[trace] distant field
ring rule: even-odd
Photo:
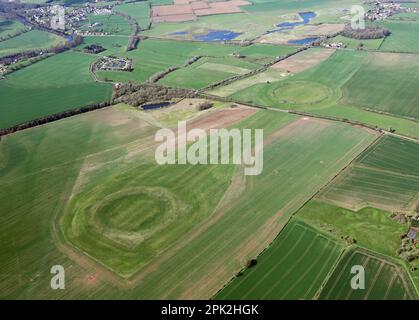
[[[288,76],[287,74],[273,69],[274,68],[270,68],[265,71],[249,77],[231,83],[227,85],[216,88],[215,90],[209,91],[209,93],[217,96],[226,97],[259,83],[274,82],[283,79]]]
[[[355,249],[347,252],[341,260],[320,295],[320,299],[349,300],[397,300],[416,299],[417,297],[411,282],[405,271],[402,267],[383,258],[376,256],[369,252]],[[351,268],[355,265],[360,265],[364,267],[365,271],[365,290],[353,290],[350,285],[353,274],[351,274]]]
[[[410,21],[419,21],[419,14],[417,13],[399,13],[391,17],[391,20],[395,20]],[[415,4],[414,2],[413,4]],[[417,3],[416,4],[417,6]]]
[[[26,29],[26,27],[21,23],[15,20],[8,20],[2,17],[0,17],[0,38],[4,38],[15,35],[17,33]]]
[[[282,22],[293,21],[298,12],[305,11],[314,11],[318,13],[318,17],[313,20],[313,23],[327,22],[342,23],[341,17],[347,15],[339,9],[345,8],[349,8],[354,4],[359,4],[359,0],[346,0],[337,2],[332,0],[312,0],[296,1],[292,0],[280,1],[252,1],[253,5],[242,7],[243,13],[215,15],[203,17],[199,17],[198,21],[174,23],[161,23],[153,24],[152,30],[147,31],[145,35],[172,37],[174,32],[185,31],[195,35],[210,30],[220,30],[221,26],[223,30],[228,30],[243,33],[235,39],[240,40],[245,40],[253,39],[260,36],[273,29],[274,26]]]
[[[339,238],[349,236],[356,240],[357,244],[370,250],[394,257],[399,258],[396,252],[400,245],[400,235],[407,231],[407,226],[390,219],[390,212],[372,208],[365,208],[358,211],[353,211],[325,203],[316,200],[308,202],[295,216],[308,224],[322,230],[331,236]]]
[[[84,21],[82,26],[78,28],[78,30],[85,31],[102,32],[106,33],[110,35],[124,35],[129,36],[132,32],[131,27],[128,21],[122,17],[114,14],[109,15],[88,15],[86,21]],[[93,27],[89,27],[94,24],[97,23],[100,25]]]
[[[82,49],[88,45],[93,44],[98,44],[107,49],[99,54],[101,55],[114,55],[121,54],[125,53],[126,47],[128,43],[129,37],[101,36],[88,36],[83,38],[83,42],[78,48]]]
[[[195,56],[208,56],[185,69],[179,70],[165,78],[162,82],[174,83],[174,77],[179,77],[179,82],[175,82],[176,86],[197,87],[202,87],[214,81],[218,81],[235,74],[222,71],[214,71],[214,74],[198,67],[205,61],[223,65],[224,64],[241,67],[248,69],[255,69],[259,64],[258,59],[272,59],[277,55],[284,55],[294,50],[294,47],[285,48],[280,46],[275,49],[268,46],[250,46],[243,49],[242,47],[233,45],[226,45],[215,43],[206,43],[182,41],[150,39],[140,42],[137,49],[126,53],[119,54],[119,56],[133,58],[134,71],[130,72],[97,72],[100,77],[122,82],[132,81],[139,82],[144,82],[153,75],[163,71],[172,66],[182,66],[186,61]],[[247,52],[248,59],[239,59],[231,56],[234,53],[243,52]]]
[[[46,49],[64,43],[65,39],[54,34],[48,32],[37,30],[33,30],[22,34],[16,37],[0,42],[0,56],[11,55],[9,54],[18,53],[24,51],[36,49]]]
[[[122,82],[130,81],[143,82],[156,73],[161,72],[172,66],[176,66],[183,65],[189,59],[194,56],[205,54],[206,55],[213,55],[217,57],[222,57],[235,51],[237,47],[231,46],[225,46],[217,44],[204,44],[197,43],[166,40],[156,40],[150,39],[139,43],[137,49],[120,55],[133,59],[134,70],[131,72],[97,72],[101,78],[106,78]]]
[[[2,104],[0,108],[0,128],[9,127],[24,122],[67,110],[95,103],[106,101],[111,98],[112,86],[109,84],[95,83],[89,72],[89,65],[96,58],[92,55],[70,52],[66,52],[46,59],[23,69],[8,75],[6,79],[0,81],[0,94],[2,97]]]
[[[159,83],[165,85],[177,87],[184,87],[188,88],[199,89],[234,76],[246,74],[258,67],[257,65],[231,57],[224,58],[204,58],[194,63],[190,66],[183,68],[171,73],[163,78]]]
[[[340,87],[354,74],[361,64],[367,53],[362,52],[336,51],[331,57],[319,64],[314,64],[304,72],[299,73],[282,81],[269,83],[257,84],[243,90],[235,93],[231,97],[240,101],[254,103],[266,106],[294,109],[301,109],[311,111],[333,104],[340,98],[341,94]],[[289,59],[298,59],[293,56]],[[311,53],[316,54],[316,49]],[[310,52],[304,54],[310,54]]]
[[[383,42],[384,39],[370,39],[360,40],[349,38],[339,35],[337,36],[327,40],[328,43],[343,43],[346,48],[351,49],[357,49],[361,48],[365,50],[378,50]]]
[[[384,51],[397,52],[413,52],[411,53],[419,52],[419,44],[417,40],[419,37],[419,22],[408,21],[404,22],[386,22],[381,25],[389,29],[393,33],[388,37],[387,37],[380,48],[380,50]]]
[[[419,119],[419,108],[417,108],[419,101],[418,90],[419,92],[419,82],[417,81],[419,72],[419,61],[415,55],[411,54],[375,53],[370,53],[368,58],[364,61],[362,65],[350,80],[343,86],[344,103],[375,109],[397,115],[411,117]]]
[[[141,29],[147,29],[150,23],[150,2],[142,1],[144,2],[140,2],[128,3],[124,4],[115,6],[113,10],[116,12],[121,12],[130,16],[137,21]]]
[[[391,211],[404,210],[412,211],[417,204],[419,192],[419,143],[414,142],[389,136],[384,136],[374,147],[369,150],[359,159],[331,185],[322,193],[321,198],[329,202],[348,208],[355,210],[370,206],[380,208]]]
[[[338,259],[342,246],[336,241],[327,237],[303,223],[291,221],[272,244],[257,260],[257,265],[244,271],[243,275],[237,277],[215,296],[215,299],[242,300],[248,300],[266,299],[270,300],[285,299],[313,299],[334,264]]]
[[[321,115],[325,115],[337,117],[343,119],[348,119],[357,121],[389,130],[392,128],[400,134],[410,137],[419,138],[419,122],[405,119],[377,113],[376,112],[372,112],[356,107],[344,105],[335,105],[327,108],[316,110],[315,113]]]
[[[180,297],[209,298],[243,267],[246,261],[261,252],[275,237],[294,212],[371,142],[374,137],[364,130],[345,125],[315,120],[304,120],[292,115],[262,110],[234,125],[239,128],[265,128],[265,169],[260,176],[243,178],[243,168],[236,168],[232,177],[227,173],[229,167],[221,168],[195,167],[154,169],[149,161],[153,159],[153,142],[152,115],[123,105],[84,114],[25,131],[3,138],[0,143],[0,170],[2,190],[0,208],[1,215],[4,222],[1,226],[0,281],[2,297],[99,298],[171,298]],[[147,229],[146,225],[124,224],[121,214],[108,215],[112,208],[137,208],[126,188],[142,194],[140,206],[146,206],[150,199],[145,198],[144,188],[172,186],[171,193],[180,196],[183,202],[205,186],[199,176],[199,172],[213,172],[204,179],[215,197],[192,202],[202,208],[210,201],[214,201],[225,188],[216,181],[226,181],[231,187],[205,224],[186,234],[167,251],[153,260],[126,283],[102,264],[110,265],[123,274],[155,255],[164,244],[157,241],[148,250],[134,251],[124,261],[103,251],[93,259],[70,246],[60,236],[62,228],[58,222],[62,214],[77,213],[81,219],[72,225],[64,224],[66,238],[79,229],[82,235],[76,247],[85,249],[95,243],[103,248],[110,243],[106,241],[98,242],[83,231],[83,216],[81,208],[90,207],[88,202],[100,197],[105,201],[97,213],[96,223],[107,225],[100,237],[113,236],[109,224],[125,230],[129,228]],[[51,291],[48,285],[50,278],[49,269],[58,260],[66,269],[66,290]],[[213,110],[196,119],[208,124],[217,119]],[[120,191],[127,195],[126,199],[117,206],[110,202]],[[161,170],[173,170],[173,180],[161,175]],[[32,280],[29,291],[26,282],[19,281],[23,278]],[[162,203],[156,208],[164,208],[165,197],[158,197]],[[175,234],[183,223],[167,234]],[[176,174],[176,170],[185,170],[183,175]],[[69,238],[73,244],[78,238]]]

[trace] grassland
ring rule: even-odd
[[[116,81],[125,82],[130,81],[143,82],[155,74],[163,71],[173,66],[182,66],[186,61],[195,56],[203,56],[208,59],[203,61],[211,62],[218,61],[217,64],[228,64],[234,66],[243,66],[252,69],[256,68],[258,63],[255,59],[268,58],[273,59],[277,54],[284,55],[292,51],[294,47],[278,47],[275,51],[272,47],[256,46],[253,50],[253,46],[244,49],[239,46],[208,43],[154,39],[150,39],[140,42],[137,49],[120,55],[119,56],[132,58],[134,69],[132,72],[97,72],[102,79],[108,79]],[[202,61],[187,68],[177,71],[179,78],[178,86],[182,86],[192,87],[191,80],[202,81],[198,86],[204,85],[217,80],[230,76],[231,73],[225,73],[218,71],[212,75],[204,69],[196,68],[196,66],[200,66]],[[231,57],[230,55],[241,51],[249,52],[248,59],[240,59]],[[204,78],[195,78],[197,74]],[[169,77],[177,77],[174,74]]]
[[[337,204],[350,209],[358,210],[362,208],[370,206],[392,211],[402,210],[403,211],[412,211],[417,204],[417,200],[419,193],[419,174],[418,170],[419,152],[419,144],[414,142],[389,136],[384,136],[381,141],[362,156],[321,195],[321,199]]]
[[[402,52],[415,53],[419,52],[419,45],[416,40],[419,36],[418,22],[411,21],[401,22],[394,22],[392,21],[383,23],[383,26],[387,28],[391,31],[391,35],[387,37],[380,48],[380,50],[384,51],[395,52]]]
[[[110,99],[112,88],[110,84],[95,83],[89,72],[89,66],[95,56],[72,52],[67,52],[46,59],[9,75],[0,84],[0,94],[2,97],[2,104],[0,108],[0,128],[4,128],[35,119],[56,113],[90,104],[106,101]]]
[[[171,73],[162,79],[159,84],[178,87],[183,87],[196,89],[200,89],[214,83],[216,83],[231,77],[248,73],[257,68],[258,65],[231,57],[227,57],[225,58],[204,58],[194,63],[190,66],[183,68]]]
[[[126,47],[128,42],[128,38],[124,37],[106,36],[89,36],[83,38],[83,43],[77,49],[82,49],[86,46],[92,44],[97,44],[101,46],[107,50],[100,53],[100,55],[115,55],[122,54],[126,51]]]
[[[112,14],[110,15],[88,15],[83,23],[78,29],[79,30],[84,31],[103,32],[109,35],[124,35],[129,36],[132,32],[131,27],[128,21],[119,15]],[[100,25],[93,27],[89,26],[95,23],[99,23]]]
[[[2,17],[0,17],[0,39],[8,37],[13,36],[18,33],[23,31],[27,28],[21,23],[17,21],[13,20],[9,20]]]
[[[406,273],[402,267],[383,258],[363,250],[351,250],[341,259],[335,270],[320,295],[320,299],[331,299],[354,300],[368,299],[369,300],[397,300],[416,299],[416,295],[413,287]],[[365,290],[353,290],[351,287],[351,280],[354,275],[350,272],[353,265],[360,265],[364,267],[365,271]]]
[[[4,56],[25,51],[37,49],[46,49],[64,43],[65,39],[54,34],[38,30],[31,30],[20,35],[4,41],[0,42],[0,56]]]
[[[343,23],[341,18],[347,14],[338,10],[343,7],[349,8],[353,4],[359,4],[359,0],[347,0],[338,2],[330,0],[300,1],[286,0],[288,1],[253,1],[253,5],[241,7],[244,13],[217,15],[201,17],[196,21],[191,22],[173,23],[162,23],[154,24],[152,29],[146,32],[145,35],[164,37],[173,37],[172,33],[182,31],[188,32],[192,35],[200,34],[209,30],[219,30],[221,25],[223,30],[229,30],[242,33],[236,40],[253,39],[260,36],[273,29],[278,23],[297,20],[296,14],[301,11],[314,11],[318,13],[318,17],[312,23],[330,22],[337,23]]]
[[[145,2],[125,3],[127,4],[118,5],[114,7],[114,11],[123,13],[128,15],[135,19],[141,28],[144,29],[148,28],[148,27],[150,23],[150,2],[146,1],[148,2],[143,1]]]
[[[257,260],[256,266],[245,270],[242,275],[237,277],[215,296],[215,299],[241,300],[252,299],[267,299],[271,300],[286,299],[313,299],[331,269],[338,259],[342,246],[339,242],[327,237],[303,223],[291,221],[272,244]]]
[[[230,179],[226,173],[227,168],[154,168],[151,164],[153,157],[151,140],[154,132],[149,120],[143,120],[143,113],[131,108],[121,106],[114,108],[104,109],[63,120],[8,136],[0,140],[2,198],[9,201],[0,201],[2,251],[0,255],[2,297],[85,298],[91,297],[140,298],[209,297],[219,290],[250,258],[254,257],[270,243],[293,213],[370,142],[374,137],[363,130],[344,125],[314,120],[306,120],[273,111],[259,111],[236,126],[240,128],[264,128],[266,137],[264,170],[261,176],[244,178],[242,168],[238,168]],[[235,192],[227,192],[209,218],[192,230],[187,232],[164,253],[158,254],[165,242],[156,242],[151,251],[132,251],[123,259],[129,263],[123,265],[106,250],[92,258],[74,247],[85,249],[89,246],[110,244],[88,236],[80,229],[82,237],[74,238],[65,221],[72,213],[80,215],[80,210],[101,194],[105,200],[111,195],[132,187],[136,190],[152,185],[162,187],[175,183],[179,191],[169,190],[173,194],[187,198],[202,187],[202,179],[179,189],[181,181],[194,172],[199,176],[199,170],[219,172],[211,177],[204,174],[209,184],[220,187],[211,194],[218,194],[225,188],[216,181],[226,181]],[[151,195],[141,193],[137,204],[129,195],[118,204],[106,201],[98,212],[97,223],[107,225],[116,223],[118,228],[127,230],[128,225],[120,224],[121,215],[109,215],[110,208],[132,208],[149,203]],[[50,265],[61,263],[66,269],[66,290],[52,292],[48,289]],[[110,264],[123,274],[134,269],[153,254],[155,258],[127,282],[121,279],[102,264]],[[171,174],[161,176],[161,170],[187,170],[175,180],[167,179]],[[202,208],[210,201],[218,201],[199,197],[192,202],[203,209],[195,211],[210,214]],[[137,231],[147,229],[147,223],[135,227]],[[198,223],[201,219],[195,216],[189,223]],[[31,281],[30,289],[22,279]],[[165,204],[161,203],[155,208],[164,208]],[[105,231],[100,237],[109,236]]]
[[[365,208],[358,211],[354,211],[335,206],[315,200],[308,202],[297,214],[296,217],[310,225],[315,227],[335,238],[344,238],[348,236],[356,240],[357,244],[370,250],[378,252],[395,258],[399,258],[396,252],[400,245],[400,235],[406,232],[406,226],[400,224],[390,218],[390,212],[374,208]]]
[[[360,51],[338,50],[329,59],[305,71],[280,81],[268,83],[264,82],[232,91],[229,97],[237,101],[253,103],[270,107],[305,111],[310,113],[359,121],[367,124],[374,125],[388,130],[391,128],[404,135],[419,138],[419,123],[399,116],[412,117],[416,114],[416,63],[415,56],[410,54],[378,53]],[[280,89],[284,87],[288,89],[284,92]],[[323,88],[319,91],[315,88],[319,86]],[[412,67],[407,71],[409,62]],[[301,87],[308,87],[307,92]],[[234,86],[234,82],[227,87]],[[284,98],[285,93],[288,97]]]
[[[345,47],[346,48],[354,50],[362,48],[364,50],[378,50],[383,42],[384,39],[366,39],[362,40],[354,39],[339,35],[337,36],[332,38],[327,41],[329,43],[343,43]]]
[[[344,85],[343,90],[344,97],[343,102],[354,105],[373,109],[386,112],[397,115],[415,118],[419,118],[419,111],[417,107],[419,100],[417,93],[419,89],[419,84],[417,80],[417,76],[419,72],[419,63],[416,55],[411,54],[371,53],[351,79]]]
[[[366,55],[366,52],[355,52],[337,51],[326,61],[305,71],[285,80],[266,84],[257,84],[244,90],[237,92],[230,97],[245,102],[250,102],[265,106],[295,109],[314,110],[321,108],[334,103],[338,100],[341,94],[340,88],[353,74],[359,67]]]

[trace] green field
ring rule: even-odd
[[[319,299],[359,300],[363,299],[374,300],[397,300],[416,299],[417,297],[411,282],[404,269],[400,266],[385,259],[363,250],[349,250],[340,261],[336,268],[320,295]],[[365,271],[365,289],[355,290],[351,289],[351,279],[355,275],[351,273],[351,268],[355,265],[359,265],[364,267]]]
[[[392,211],[402,210],[413,211],[416,206],[419,193],[419,143],[390,136],[384,136],[376,145],[369,150],[339,177],[322,193],[321,198],[332,203],[351,209],[358,210],[362,208],[370,206]]]
[[[2,138],[0,145],[0,161],[2,198],[9,201],[0,201],[2,251],[0,255],[2,297],[86,298],[91,297],[177,298],[181,297],[208,298],[214,294],[236,273],[242,268],[246,260],[256,256],[271,242],[294,212],[371,142],[373,137],[365,131],[345,125],[315,120],[306,120],[273,111],[260,111],[238,124],[238,128],[265,128],[264,172],[259,176],[243,178],[243,168],[237,168],[231,178],[229,166],[217,168],[202,167],[166,168],[153,166],[153,130],[150,126],[150,115],[125,106],[120,106],[87,113]],[[127,224],[114,209],[122,208],[130,210],[158,202],[156,217],[171,213],[162,210],[171,203],[171,194],[194,207],[183,207],[193,211],[195,218],[182,220],[182,215],[177,217],[177,221],[185,221],[158,241],[156,237],[150,250],[128,250],[125,245],[111,245],[103,238],[116,236],[112,228],[117,228],[121,232],[146,232],[153,220],[143,220],[138,224]],[[232,185],[215,210],[199,227],[187,232],[164,253],[159,251],[170,243],[170,237],[189,225],[197,223],[206,215],[225,189],[225,182]],[[58,263],[66,268],[66,290],[54,291],[48,290],[50,266]],[[85,225],[92,222],[105,227],[99,238],[91,237],[83,231]],[[128,274],[153,257],[150,262],[126,282],[102,265],[112,266],[120,274]],[[170,193],[165,197],[148,193],[155,188],[169,188]],[[96,213],[94,220],[83,220],[83,206]],[[74,213],[78,216],[72,226],[66,223]],[[103,199],[99,208],[90,206],[98,198]],[[213,197],[199,197],[199,191],[211,193]],[[31,279],[30,290],[22,279]],[[162,175],[160,170],[170,170],[168,174]],[[108,250],[90,251],[109,246]],[[122,192],[125,196],[116,203]],[[74,237],[75,232],[81,232],[79,237]],[[193,202],[186,201],[194,197]]]
[[[345,103],[386,112],[397,115],[415,118],[419,119],[419,110],[417,106],[419,102],[419,83],[417,80],[419,72],[419,61],[416,56],[412,54],[370,53],[367,59],[364,60],[362,65],[350,80],[343,86],[344,102]]]
[[[287,299],[314,299],[327,275],[338,259],[342,246],[338,242],[327,237],[303,223],[291,221],[272,244],[257,260],[257,265],[244,271],[242,275],[237,277],[215,296],[215,299],[240,300],[251,300],[266,299],[270,300]]]
[[[43,31],[37,30],[31,30],[20,35],[4,41],[0,41],[0,56],[4,56],[25,51],[33,50],[38,49],[47,49],[51,47],[65,43],[65,39],[54,34]]]
[[[14,20],[9,20],[2,17],[0,17],[0,39],[5,39],[8,37],[13,36],[18,33],[27,29],[26,28],[22,23]]]
[[[81,31],[90,31],[95,32],[106,33],[109,35],[122,35],[129,36],[132,32],[131,27],[128,21],[122,17],[114,14],[109,15],[87,15],[87,20],[83,21],[83,23],[80,27],[76,28]],[[100,24],[93,27],[92,25],[96,23]]]
[[[230,93],[230,97],[238,101],[252,103],[270,107],[305,111],[310,113],[359,121],[368,124],[378,126],[387,130],[391,128],[404,135],[419,138],[419,122],[391,116],[392,115],[414,117],[417,112],[416,104],[417,97],[416,64],[415,56],[410,54],[376,53],[361,51],[338,50],[329,59],[305,71],[279,81],[264,82],[242,87],[237,83],[238,90],[227,91],[229,87],[235,87],[235,82],[226,87],[226,92]],[[218,89],[223,94],[223,87]]]
[[[353,211],[314,200],[304,206],[297,214],[297,218],[302,220],[308,224],[321,230],[334,237],[340,238],[348,236],[355,240],[358,245],[383,254],[391,256],[395,258],[399,258],[396,252],[400,245],[400,235],[406,232],[407,227],[392,220],[389,212],[373,208],[365,208],[358,211]]]
[[[242,75],[250,72],[258,67],[258,65],[231,57],[224,58],[203,58],[189,66],[178,70],[169,74],[160,81],[159,84],[177,87],[183,87],[196,89],[200,89],[209,85],[238,75]]]
[[[414,21],[398,22],[386,22],[382,24],[383,26],[391,31],[391,35],[387,37],[380,48],[380,50],[384,51],[395,52],[419,53],[419,44],[417,40],[419,36],[419,23]]]
[[[137,21],[141,29],[145,29],[149,26],[150,22],[150,4],[148,1],[128,3],[115,6],[113,10],[116,12],[120,12],[126,14],[130,16]]]
[[[190,35],[197,35],[210,30],[219,30],[221,25],[223,30],[229,30],[243,33],[234,40],[253,39],[260,36],[273,29],[275,25],[284,22],[296,20],[298,12],[311,11],[315,11],[318,15],[311,23],[329,22],[336,23],[342,23],[342,19],[346,14],[340,10],[346,8],[350,9],[351,5],[356,4],[360,4],[360,0],[345,0],[337,2],[332,0],[311,0],[297,1],[293,0],[277,1],[269,1],[252,1],[254,5],[244,6],[241,7],[244,13],[228,14],[216,15],[201,17],[196,21],[189,22],[169,23],[159,23],[153,24],[153,28],[145,33],[147,35],[163,37],[173,37],[173,32],[185,31],[190,33]]]
[[[235,93],[231,97],[239,101],[249,102],[265,106],[294,109],[301,109],[311,111],[333,104],[340,98],[341,94],[340,86],[344,84],[354,74],[361,64],[367,54],[363,52],[337,51],[327,60],[322,63],[292,77],[281,81],[270,83],[256,84],[250,87]]]
[[[261,83],[272,82],[280,80],[287,76],[287,74],[278,71],[270,68],[265,71],[254,75],[231,83],[227,85],[221,86],[208,92],[217,96],[226,97],[231,95],[239,91],[243,90],[252,86],[256,84]]]
[[[112,88],[110,84],[95,83],[89,72],[89,65],[94,60],[95,56],[80,53],[66,52],[46,59],[11,74],[5,79],[0,81],[0,94],[2,98],[2,104],[0,108],[0,129],[49,115],[95,103],[106,101],[110,99]]]
[[[258,62],[253,60],[261,57],[273,59],[277,54],[284,55],[295,49],[292,47],[285,48],[280,46],[276,49],[268,47],[264,47],[256,46],[254,50],[252,46],[244,49],[239,46],[208,43],[154,39],[149,39],[140,42],[137,49],[126,53],[120,54],[119,56],[132,58],[134,69],[132,72],[117,72],[101,71],[97,74],[103,79],[109,79],[115,81],[125,82],[129,81],[144,82],[153,75],[163,71],[173,66],[182,66],[186,61],[195,56],[202,56],[207,59],[200,61],[187,68],[176,71],[174,74],[169,76],[167,82],[174,83],[178,86],[194,87],[190,81],[200,81],[195,87],[204,86],[212,82],[221,80],[234,74],[221,71],[215,71],[213,75],[205,69],[195,68],[196,66],[200,66],[203,61],[217,62],[219,64],[226,64],[253,69],[257,67]],[[240,51],[248,52],[249,58],[243,60],[229,56]],[[179,78],[178,83],[174,78],[171,82],[170,77],[177,77],[177,73]],[[196,78],[198,75],[203,78]]]
[[[363,40],[353,39],[339,35],[337,36],[327,40],[328,43],[343,43],[345,48],[354,50],[362,48],[364,50],[378,50],[383,42],[384,39],[367,39]]]

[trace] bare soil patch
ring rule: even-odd
[[[329,58],[336,50],[330,49],[316,49],[314,50],[309,50],[303,51],[292,56],[273,65],[272,68],[279,70],[284,72],[297,73],[304,71],[322,62]]]
[[[196,20],[198,16],[202,16],[219,14],[238,13],[243,12],[240,8],[240,6],[250,5],[250,2],[243,0],[237,0],[216,2],[212,2],[200,0],[196,1],[192,0],[175,0],[173,5],[165,5],[153,6],[152,11],[152,22],[176,22]]]

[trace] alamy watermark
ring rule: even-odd
[[[166,128],[158,130],[155,135],[155,141],[161,143],[157,148],[155,152],[155,160],[159,165],[190,164],[195,165],[197,164],[206,165],[231,164],[244,165],[244,175],[258,175],[262,173],[263,167],[263,129],[210,129],[208,134],[205,129],[192,129],[187,132],[186,121],[182,121],[178,123],[177,132]]]
[[[65,30],[65,8],[59,5],[55,5],[51,7],[52,19],[51,17],[50,25],[51,29],[58,30]]]
[[[60,289],[62,290],[65,289],[65,271],[63,266],[61,265],[55,265],[51,267],[50,273],[54,275],[51,279],[50,283],[51,289],[55,290]]]
[[[360,5],[353,5],[351,8],[351,14],[353,15],[351,19],[351,28],[354,30],[364,30],[365,28],[365,8]]]
[[[355,274],[354,275],[351,279],[351,288],[354,290],[364,290],[365,288],[365,270],[363,266],[359,265],[354,265],[351,269],[351,274]]]

